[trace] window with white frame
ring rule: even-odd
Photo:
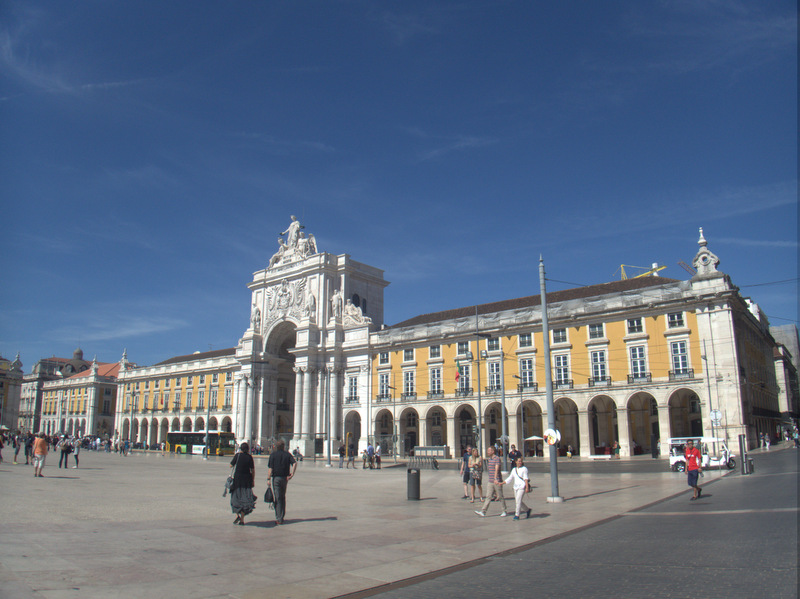
[[[379,396],[382,398],[388,398],[390,389],[389,388],[389,373],[383,373],[379,375],[379,386],[378,384],[379,392]]]
[[[232,390],[230,387],[226,387],[225,389],[224,400],[224,405],[227,406],[231,406]],[[280,400],[279,403],[281,403]]]
[[[429,354],[431,359],[440,358],[441,356],[441,346],[439,345],[433,345],[431,346],[430,347],[430,354]]]
[[[215,408],[217,407],[218,395],[218,389],[212,389],[210,392],[210,403],[211,407]]]
[[[191,409],[193,392],[189,390],[186,395],[186,407]]]
[[[590,353],[592,373],[592,376],[595,381],[605,380],[607,376],[606,355],[606,350],[597,350]]]
[[[198,393],[198,408],[203,409],[205,406],[205,394],[204,390],[200,390]]]
[[[604,327],[602,323],[595,324],[589,324],[589,339],[602,339],[604,336]]]
[[[682,312],[677,312],[675,313],[668,313],[667,317],[668,323],[668,328],[679,328],[684,327],[684,318]]]
[[[488,364],[489,378],[489,385],[491,389],[496,390],[500,389],[500,362],[491,362]]]
[[[441,368],[430,368],[430,391],[433,393],[442,393],[442,372]]]
[[[441,414],[438,410],[433,412],[431,416],[431,420],[432,426],[441,426]]]
[[[568,384],[570,376],[569,367],[569,356],[565,354],[554,355],[555,375],[555,382],[558,384]]]
[[[358,401],[358,381],[357,376],[348,376],[348,401]]]
[[[212,376],[212,383],[218,383],[219,379],[219,374],[217,373],[213,373]]]
[[[631,375],[635,378],[645,377],[647,371],[646,367],[645,346],[635,346],[630,348],[629,348],[631,368]]]
[[[191,376],[187,376],[187,386],[192,386],[193,382],[193,377]]]
[[[672,364],[672,368],[675,374],[686,374],[688,371],[688,358],[687,341],[677,341],[670,344],[670,349]]]
[[[529,387],[533,386],[534,380],[534,376],[533,359],[528,358],[526,359],[521,359],[519,363],[520,376],[521,384],[525,387]]]
[[[200,376],[199,374],[199,385],[204,385],[205,383],[205,374],[201,374]]]
[[[387,352],[380,352],[379,355],[379,364],[383,365],[388,364],[389,364],[389,353]]]
[[[629,334],[639,333],[643,333],[643,325],[642,318],[638,317],[637,318],[627,319],[627,330]]]
[[[500,351],[500,339],[495,337],[487,339],[487,351]]]
[[[520,333],[518,339],[519,347],[522,348],[532,347],[532,333]]]
[[[457,344],[457,351],[458,355],[466,355],[469,351],[469,342],[467,341],[459,341]]]
[[[181,405],[181,392],[176,390],[175,394],[174,407],[180,409]]]
[[[174,386],[177,388],[180,388],[181,386],[181,378],[179,377],[177,377],[174,382]]]
[[[409,428],[413,428],[417,426],[417,415],[416,413],[412,411],[407,414],[406,419],[406,426]]]
[[[567,343],[567,332],[565,328],[552,329],[552,338],[554,344],[559,343]]]
[[[145,380],[144,383],[144,388],[145,390],[149,389],[149,380]]]
[[[458,367],[459,376],[458,379],[458,388],[460,392],[464,392],[468,390],[471,386],[471,364],[460,364]]]
[[[415,390],[415,372],[412,370],[408,370],[403,372],[403,393],[406,395],[414,395],[416,391]]]
[[[414,360],[414,349],[404,349],[403,359],[405,362],[409,362]]]

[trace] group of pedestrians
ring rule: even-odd
[[[464,487],[464,494],[463,499],[469,499],[471,504],[477,499],[482,503],[481,510],[474,510],[477,515],[485,517],[493,501],[499,502],[502,508],[501,517],[509,516],[503,490],[503,486],[508,484],[512,485],[515,499],[515,508],[513,520],[519,520],[522,514],[529,518],[532,510],[524,501],[525,495],[531,492],[530,480],[528,470],[524,465],[522,454],[512,445],[508,456],[513,464],[512,468],[504,480],[501,465],[502,460],[494,446],[488,446],[486,461],[481,457],[478,449],[468,446],[462,457],[460,468],[460,473]],[[488,487],[484,497],[482,482],[484,467],[488,474]]]
[[[230,463],[233,468],[230,505],[233,512],[236,516],[233,525],[244,525],[246,516],[254,511],[257,498],[253,491],[255,484],[255,473],[254,460],[250,452],[249,444],[244,441]],[[288,483],[296,474],[297,462],[292,454],[285,450],[285,442],[280,440],[275,443],[273,450],[269,456],[267,467],[267,485],[271,489],[274,503],[276,525],[283,525],[285,520],[286,500],[286,495]]]

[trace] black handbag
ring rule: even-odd
[[[267,489],[266,490],[264,498],[264,502],[268,504],[273,504],[275,499],[271,485],[268,485]]]

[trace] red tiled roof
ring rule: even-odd
[[[641,277],[546,293],[548,304],[552,303],[592,297],[641,289],[681,282],[677,280],[663,277]],[[476,305],[416,316],[391,326],[390,328],[399,328],[474,316],[476,312]],[[477,314],[485,314],[537,306],[541,305],[541,295],[534,295],[520,298],[505,300],[478,305]]]
[[[113,363],[102,363],[98,362],[98,375],[105,377],[117,377],[119,372],[120,366],[119,362]],[[66,379],[72,380],[92,376],[92,368],[66,377]]]

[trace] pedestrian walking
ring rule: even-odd
[[[25,445],[25,452],[26,466],[33,462],[33,449],[34,437],[30,431],[26,434],[24,443]]]
[[[687,440],[685,453],[688,484],[693,490],[693,497],[689,500],[696,500],[700,498],[702,494],[702,489],[698,485],[698,478],[702,472],[702,456],[700,451],[695,447],[693,440]]]
[[[79,456],[81,449],[81,439],[76,438],[72,446],[72,451],[75,461],[75,466],[73,466],[73,470],[79,468]]]
[[[375,448],[375,452],[374,456],[375,464],[376,469],[381,469],[381,445],[377,444]]]
[[[255,507],[256,497],[253,493],[254,481],[254,461],[249,452],[249,446],[247,442],[243,442],[231,462],[231,466],[234,466],[233,483],[230,491],[231,495],[230,501],[232,512],[237,515],[233,525],[245,525],[244,517],[252,512]]]
[[[347,462],[346,469],[348,469],[352,466],[354,470],[356,469],[355,464],[355,445],[351,441],[347,448]]]
[[[57,445],[57,449],[60,450],[59,468],[61,468],[63,463],[64,468],[69,468],[68,461],[68,457],[72,450],[72,445],[70,441],[65,434]]]
[[[471,455],[471,446],[468,445],[465,450],[462,456],[459,474],[462,478],[464,489],[464,494],[462,499],[469,499],[470,495],[470,477],[469,462]]]
[[[513,488],[515,496],[515,514],[512,520],[519,520],[520,516],[523,511],[526,513],[526,519],[530,517],[531,509],[524,503],[524,496],[531,491],[530,485],[528,469],[524,466],[522,457],[519,457],[516,462],[509,475],[503,482],[503,484],[513,484]]]
[[[498,501],[502,502],[502,510],[501,517],[507,517],[507,510],[506,501],[503,494],[503,481],[501,471],[501,458],[496,453],[494,447],[490,446],[487,449],[487,459],[488,481],[489,485],[486,498],[482,506],[481,510],[476,510],[475,513],[482,517],[486,516],[488,508],[492,502],[492,497],[495,493]]]
[[[46,458],[49,449],[47,441],[43,433],[38,433],[33,444],[33,453],[34,475],[36,477],[43,477],[42,471],[45,465]]]
[[[483,467],[483,460],[479,454],[478,448],[474,448],[472,451],[472,455],[469,460],[470,480],[470,488],[471,496],[470,503],[474,503],[475,497],[475,490],[477,486],[479,500],[483,501],[482,479]]]
[[[275,450],[270,455],[268,463],[268,481],[272,481],[276,519],[276,525],[281,525],[284,523],[286,504],[286,494],[288,483],[294,476],[297,468],[297,463],[291,454],[285,450],[285,441],[279,440],[275,446]]]
[[[17,460],[22,444],[22,435],[19,433],[15,434],[12,439],[14,449],[14,453],[13,464],[17,465]]]
[[[341,444],[338,451],[339,455],[339,469],[342,469],[346,452],[346,450],[344,444]]]

